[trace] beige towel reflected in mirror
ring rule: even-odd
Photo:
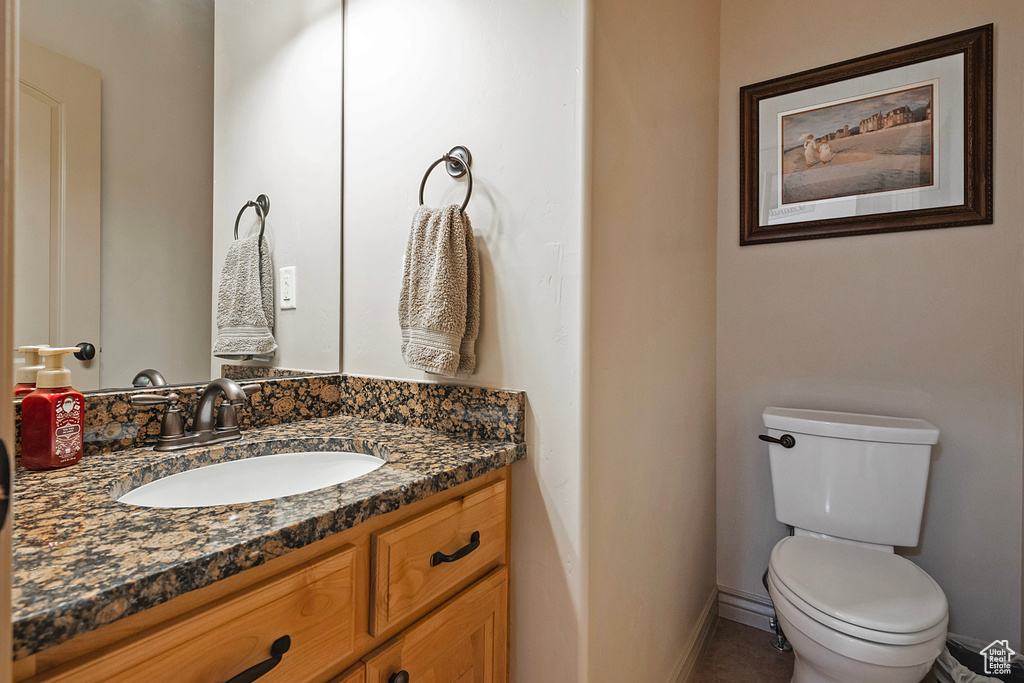
[[[229,248],[221,275],[218,292],[217,317],[218,335],[212,352],[217,357],[233,359],[249,359],[255,356],[269,356],[274,354],[278,346],[272,332],[274,321],[274,281],[269,245],[265,237],[256,234],[233,242]]]

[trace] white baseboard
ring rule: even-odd
[[[696,671],[699,660],[709,644],[714,631],[714,625],[717,618],[718,590],[714,589],[711,593],[707,602],[701,613],[697,627],[685,647],[668,680],[678,683],[690,683]]]
[[[771,601],[768,597],[752,594],[741,590],[718,586],[718,616],[766,631],[773,632],[768,620],[775,614]]]

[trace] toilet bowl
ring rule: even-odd
[[[763,416],[768,435],[772,483],[777,519],[793,527],[794,535],[781,539],[770,555],[767,583],[776,614],[795,655],[793,683],[917,683],[926,675],[943,648],[948,620],[948,602],[939,585],[920,567],[894,553],[894,546],[918,545],[931,448],[938,440],[938,429],[923,420],[811,410],[767,408]]]
[[[783,538],[773,550],[769,565],[768,586],[777,616],[795,655],[793,683],[917,683],[926,675],[945,643],[948,609],[945,596],[933,579],[910,561],[891,553],[837,541],[803,536]]]

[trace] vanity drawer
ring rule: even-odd
[[[506,480],[502,479],[456,499],[371,535],[371,598],[369,631],[374,636],[381,635],[391,625],[451,595],[491,569],[506,562],[507,504]]]
[[[366,683],[392,683],[397,680],[438,683],[508,683],[508,568],[503,565],[364,658]]]
[[[72,662],[32,680],[85,682],[90,681],[149,682],[166,681],[175,683],[225,681],[270,658],[272,645],[286,635],[290,640],[289,647],[276,665],[259,679],[260,683],[314,681],[326,680],[340,660],[353,652],[356,548],[348,544],[333,553],[182,616],[164,625],[103,649],[86,661]]]

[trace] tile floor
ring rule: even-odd
[[[773,634],[729,620],[718,618],[715,630],[707,650],[703,655],[694,678],[694,683],[790,683],[793,669],[793,653],[781,653],[770,646]]]
[[[780,653],[771,646],[773,634],[726,619],[718,618],[708,650],[703,654],[693,679],[694,683],[790,683],[793,669],[793,653]],[[935,678],[930,673],[922,683],[935,683]]]

